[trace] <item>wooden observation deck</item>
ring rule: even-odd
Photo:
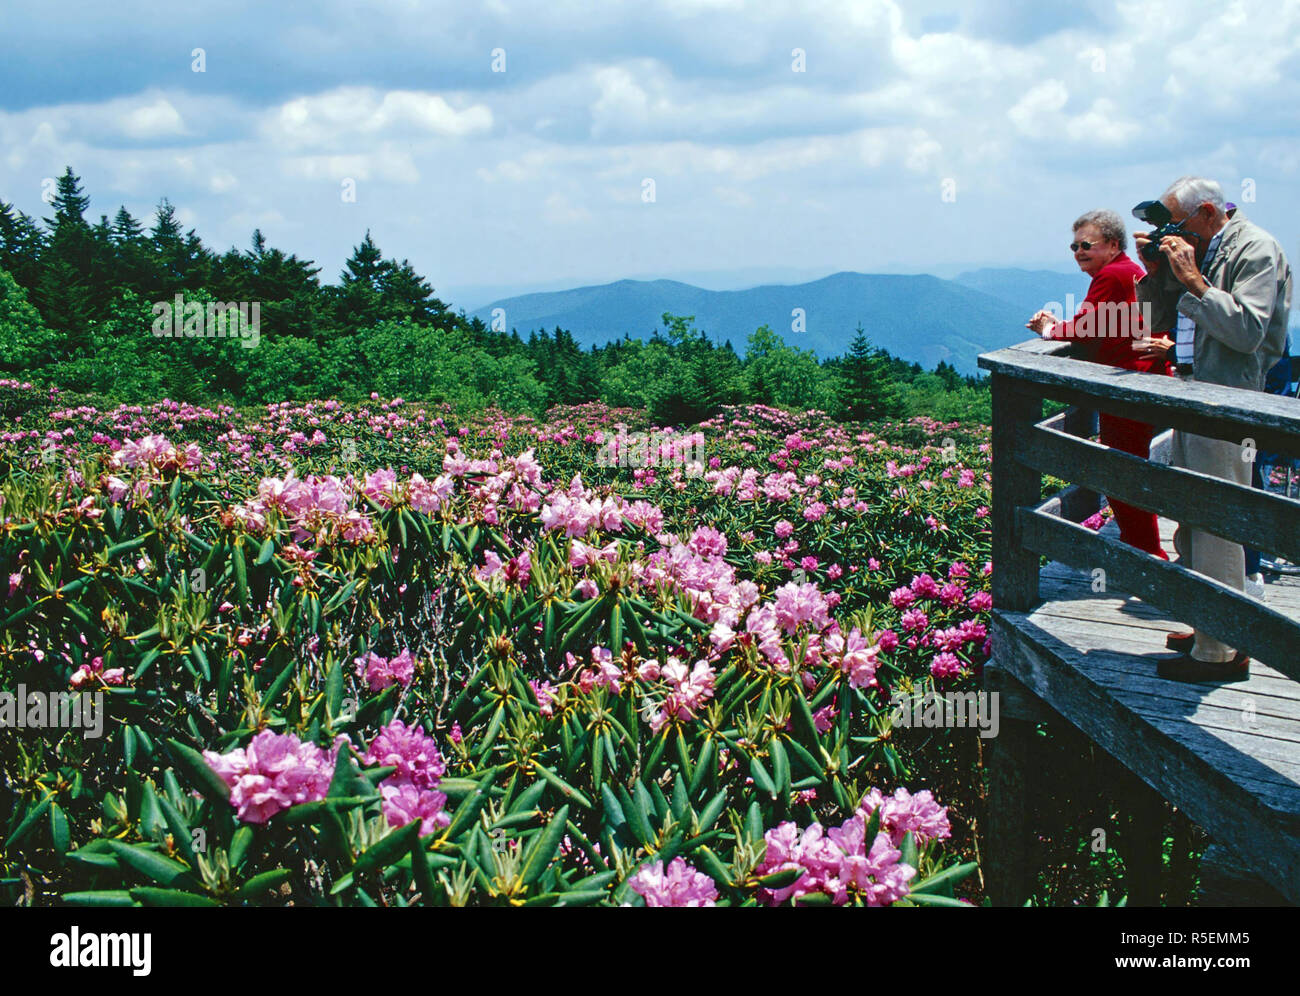
[[[1097,510],[1099,493],[1155,511],[1171,559],[1174,522],[1185,523],[1300,564],[1300,501],[1162,464],[1156,448],[1150,461],[1113,450],[1086,439],[1093,409],[1295,457],[1300,455],[1300,404],[1295,399],[1141,374],[1070,358],[1068,343],[1032,342],[980,356],[979,365],[991,373],[993,404],[993,657],[986,671],[986,689],[1000,693],[1001,731],[992,742],[987,864],[993,902],[1019,905],[1030,895],[1028,837],[1033,829],[1026,783],[1045,762],[1035,754],[1033,723],[1065,720],[1212,836],[1216,856],[1252,878],[1237,901],[1300,903],[1300,584],[1269,584],[1263,603],[1173,561],[1161,560],[1078,523]],[[1194,624],[1252,656],[1249,681],[1223,685],[1177,683],[1157,677],[1157,660],[1168,656],[1165,634]],[[1042,474],[1073,483],[1048,501],[1042,501]],[[1074,405],[1072,410],[1044,421],[1043,402],[1049,399]],[[1154,902],[1160,893],[1130,889],[1130,903]],[[1159,841],[1153,841],[1149,859],[1159,863]],[[1229,903],[1223,891],[1206,901]]]

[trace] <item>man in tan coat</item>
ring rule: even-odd
[[[1141,255],[1149,273],[1137,284],[1138,302],[1150,303],[1153,328],[1176,332],[1176,365],[1180,378],[1262,392],[1266,373],[1283,354],[1292,292],[1291,270],[1278,242],[1237,210],[1229,220],[1220,184],[1203,178],[1183,177],[1173,183],[1161,199],[1175,223],[1184,222],[1185,237],[1163,237],[1159,246],[1162,256],[1153,261]],[[1166,644],[1180,656],[1159,662],[1158,674],[1176,681],[1238,681],[1247,679],[1249,658],[1202,630],[1170,635]],[[1180,526],[1174,540],[1182,564],[1238,590],[1245,590],[1243,547],[1203,531]],[[1171,464],[1250,486],[1251,462],[1243,457],[1243,444],[1174,431]],[[1139,253],[1150,241],[1146,234],[1135,235]]]

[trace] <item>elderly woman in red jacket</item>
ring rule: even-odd
[[[1100,210],[1085,213],[1074,222],[1071,250],[1080,269],[1093,279],[1079,312],[1071,321],[1060,321],[1051,312],[1039,311],[1026,326],[1046,338],[1077,341],[1081,358],[1130,370],[1172,375],[1166,356],[1173,343],[1166,337],[1152,339],[1137,319],[1135,282],[1145,276],[1145,270],[1126,254],[1127,235],[1123,221],[1114,211]],[[1163,559],[1168,559],[1161,546],[1157,515],[1113,499],[1109,501],[1120,530],[1121,541]],[[1100,437],[1102,444],[1147,459],[1153,426],[1101,412]]]

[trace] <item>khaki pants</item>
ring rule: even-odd
[[[1174,544],[1183,565],[1237,590],[1244,591],[1244,554],[1242,546],[1204,531],[1180,525],[1175,533]],[[1191,434],[1176,430],[1173,434],[1171,450],[1171,465],[1199,472],[1250,487],[1252,463],[1242,459],[1243,449],[1241,444]],[[1198,661],[1222,663],[1232,660],[1236,650],[1201,630],[1197,629],[1191,656]]]

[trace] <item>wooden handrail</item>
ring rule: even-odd
[[[1300,561],[1300,502],[1180,468],[1169,467],[1104,447],[1064,430],[1064,420],[1043,421],[1043,404],[1048,398],[1243,445],[1300,456],[1300,401],[1268,394],[1144,374],[1071,358],[1071,344],[1035,341],[979,356],[979,366],[990,371],[993,400],[993,595],[996,608],[1026,612],[1038,604],[1039,555],[1087,569],[1104,569],[1110,587],[1121,588],[1192,623],[1300,681],[1300,624],[1212,579],[1107,538],[1050,513],[1041,499],[1041,475],[1046,473],[1240,543]]]

